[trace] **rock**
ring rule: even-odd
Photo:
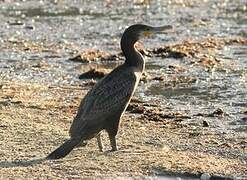
[[[210,117],[222,117],[226,114],[224,112],[221,108],[217,108],[214,112],[208,114],[206,113],[199,113],[192,116],[195,116]],[[203,123],[203,127],[207,127],[209,126],[205,125],[209,123],[204,120]]]
[[[203,127],[209,127],[209,123],[205,120],[203,120]]]
[[[158,77],[154,77],[152,80],[164,81],[165,79],[165,77],[163,76],[156,76]]]
[[[203,173],[200,178],[200,180],[210,180],[211,176],[209,174],[205,173]]]
[[[24,25],[24,23],[18,20],[12,22],[8,22],[9,25],[14,26]]]
[[[25,28],[25,29],[34,30],[35,28],[35,27],[30,25],[26,25]]]
[[[209,117],[222,116],[220,117],[224,116],[224,112],[223,109],[219,108],[217,108],[214,112],[208,115]]]

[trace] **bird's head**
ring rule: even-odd
[[[135,43],[140,39],[144,37],[148,37],[155,33],[164,32],[168,30],[172,29],[172,26],[168,25],[158,27],[154,27],[146,25],[140,24],[136,24],[129,27],[125,30],[121,39],[121,48],[126,58],[126,63],[129,64],[137,66],[144,67],[144,61],[142,56],[135,48]],[[139,61],[137,60],[138,58],[139,60]]]
[[[168,31],[167,30],[173,29],[171,25],[167,25],[158,27],[154,27],[146,25],[140,24],[136,24],[127,28],[124,32],[123,36],[125,36],[129,38],[129,40],[131,40],[135,42],[141,38],[146,37],[148,37],[156,33]]]

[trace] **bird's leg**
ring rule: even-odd
[[[119,116],[117,122],[116,120],[112,123],[113,124],[106,129],[106,130],[108,134],[110,140],[110,144],[112,148],[110,151],[112,151],[110,152],[116,151],[118,150],[116,140],[116,136],[118,131],[119,123]],[[116,119],[115,117],[114,119]]]
[[[97,136],[97,141],[100,152],[103,152],[104,147],[101,139],[101,134],[99,134],[101,133],[97,134],[96,138]]]
[[[112,147],[111,151],[117,151],[118,150],[116,140],[116,136],[113,136],[109,135],[111,147]]]

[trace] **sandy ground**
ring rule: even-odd
[[[174,78],[167,79],[166,75],[159,77],[145,77],[142,81],[165,81],[168,88],[180,83],[193,83],[197,80],[190,74],[193,68],[202,72],[225,72],[229,75],[234,75],[232,81],[226,82],[235,82],[235,75],[242,77],[242,85],[246,81],[245,60],[246,55],[245,51],[247,43],[245,24],[245,16],[246,6],[240,1],[187,1],[162,1],[168,5],[159,7],[160,15],[151,17],[153,8],[143,7],[148,12],[146,17],[137,5],[135,10],[131,3],[123,1],[106,1],[102,3],[95,1],[86,1],[39,1],[25,1],[1,0],[0,53],[0,160],[0,179],[65,179],[100,178],[115,179],[161,177],[173,177],[177,176],[198,179],[203,173],[211,175],[212,179],[227,178],[247,179],[247,132],[242,132],[228,130],[224,132],[207,124],[206,115],[194,116],[199,119],[195,124],[187,123],[186,118],[192,114],[182,114],[185,118],[176,118],[176,113],[168,109],[163,110],[166,115],[170,113],[174,118],[161,117],[157,111],[157,107],[149,107],[149,112],[143,113],[141,108],[137,114],[126,112],[123,117],[117,139],[119,151],[113,153],[105,152],[99,152],[95,139],[90,140],[88,146],[75,149],[64,159],[53,161],[43,159],[68,138],[68,130],[81,100],[91,86],[80,81],[74,76],[93,65],[87,62],[108,60],[113,61],[124,60],[122,54],[108,54],[104,50],[119,48],[119,27],[132,22],[134,15],[138,21],[149,20],[154,24],[161,24],[161,18],[166,22],[175,22],[175,32],[167,36],[167,40],[181,41],[186,38],[184,43],[164,46],[141,52],[150,57],[174,58],[171,65],[166,64],[166,69],[175,74]],[[227,111],[218,111],[220,116],[209,117],[217,122],[226,122],[220,115],[227,115]],[[77,67],[65,61],[69,59],[85,63],[85,66]],[[241,111],[242,121],[245,127],[247,110]],[[103,133],[106,151],[110,148],[107,136]],[[104,14],[110,10],[113,18],[109,20]],[[62,82],[68,86],[50,85],[56,82]],[[206,38],[202,41],[201,36],[211,36],[223,38]],[[244,95],[247,91],[239,91],[239,86],[234,86],[239,93]],[[229,53],[220,55],[218,50],[224,50]],[[190,69],[187,76],[178,76]],[[84,48],[101,47],[97,50],[84,49]],[[98,75],[103,76],[108,72],[100,71]],[[239,98],[240,104],[245,105],[245,101]],[[243,37],[236,39],[234,35]],[[241,56],[242,62],[236,58]],[[144,5],[150,1],[143,1]],[[240,52],[235,50],[243,48]],[[195,43],[194,39],[200,38]],[[76,83],[70,83],[76,79]]]
[[[85,177],[133,177],[162,175],[173,174],[193,175],[198,176],[203,173],[207,173],[213,175],[228,176],[245,178],[247,174],[247,144],[246,133],[220,133],[206,127],[199,127],[165,119],[159,122],[150,121],[139,114],[133,114],[128,112],[123,116],[118,138],[119,151],[113,153],[99,152],[96,144],[96,140],[92,139],[86,147],[81,147],[74,150],[64,159],[53,161],[46,161],[41,158],[43,158],[68,138],[68,130],[75,114],[80,101],[87,91],[89,87],[61,87],[51,86],[44,84],[32,84],[9,81],[0,82],[0,179],[31,179],[35,178],[46,179],[75,179]],[[104,134],[104,142],[106,146],[106,150],[110,148],[106,134]]]

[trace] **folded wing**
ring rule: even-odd
[[[120,117],[123,112],[133,93],[137,80],[135,74],[128,71],[122,71],[118,73],[113,72],[103,79],[98,83],[90,90],[82,101],[80,105],[79,110],[71,126],[70,133],[71,136],[75,136],[79,134],[83,134],[83,131],[87,131],[87,129],[93,128],[96,130],[102,128],[105,122],[112,117],[116,117],[117,114]]]

